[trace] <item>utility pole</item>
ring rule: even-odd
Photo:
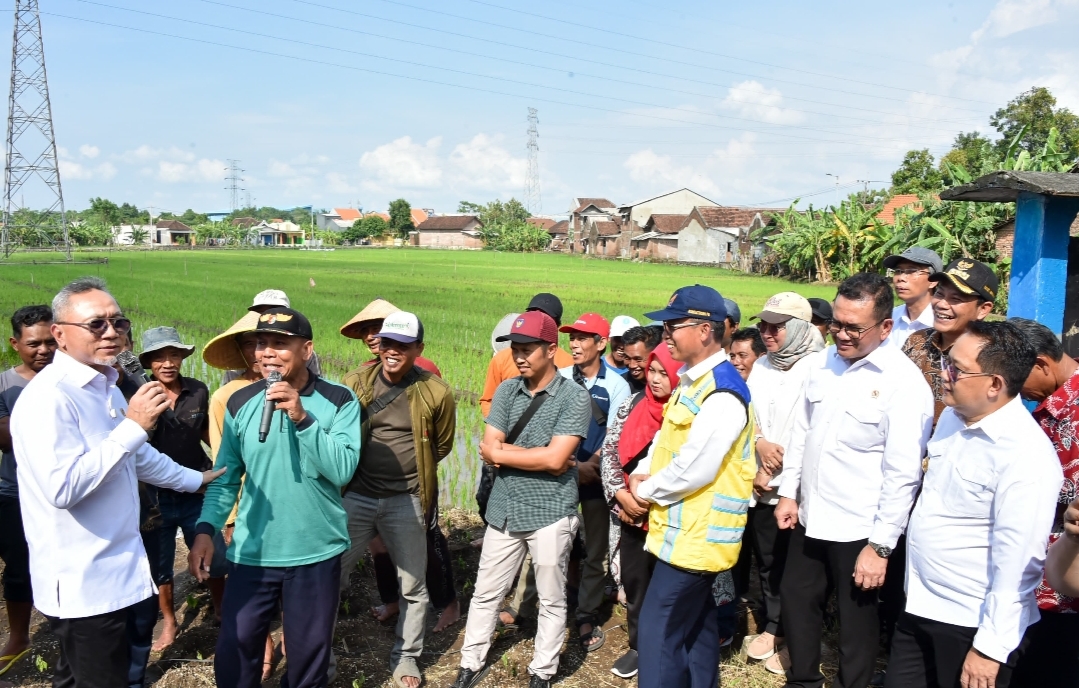
[[[542,210],[542,206],[538,159],[539,146],[538,141],[538,109],[529,107],[528,112],[528,138],[526,147],[528,151],[528,166],[525,193],[525,204],[528,211],[532,214],[539,214]]]
[[[64,252],[67,260],[71,261],[71,250],[57,159],[57,152],[46,73],[38,0],[16,0],[5,163],[3,225],[0,235],[3,257],[7,257],[21,245],[47,245]],[[42,212],[32,212],[13,202],[17,194],[21,198],[26,184],[33,179],[44,185],[42,200],[46,209]]]
[[[240,184],[245,180],[241,177],[244,170],[239,167],[240,160],[235,159],[227,159],[229,165],[226,169],[227,175],[225,178],[229,185],[225,188],[230,191],[230,197],[231,211],[235,212],[238,208],[240,200],[240,192],[245,190]]]
[[[840,183],[839,176],[835,174],[830,173],[826,173],[826,177],[827,176],[833,177],[836,181],[835,200],[835,204],[833,207],[838,210],[839,206],[839,187]]]

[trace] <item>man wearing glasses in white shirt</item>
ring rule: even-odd
[[[825,682],[819,668],[823,612],[830,588],[835,588],[839,620],[839,669],[835,688],[864,688],[870,681],[879,645],[878,592],[886,577],[888,559],[904,529],[921,477],[921,464],[932,421],[932,394],[916,367],[898,348],[882,345],[890,334],[893,291],[883,275],[862,273],[850,277],[839,286],[829,329],[836,343],[816,356],[806,379],[802,400],[795,404],[794,429],[784,457],[784,467],[775,514],[780,529],[793,529],[780,593],[790,662],[787,687],[818,688]]]
[[[55,686],[102,688],[128,685],[130,647],[127,634],[129,618],[138,605],[152,602],[156,592],[140,534],[138,480],[177,491],[195,492],[222,472],[199,472],[181,466],[148,445],[148,437],[170,402],[160,382],[146,383],[126,403],[116,385],[118,375],[112,366],[131,324],[99,278],[82,278],[66,286],[54,297],[52,333],[58,345],[53,361],[28,383],[11,416],[11,431],[18,467],[21,508],[26,529],[35,606],[48,618],[61,650],[53,681]]]
[[[886,687],[959,686],[963,688],[1006,688],[1027,627],[1040,620],[1035,590],[1041,581],[1047,543],[1055,515],[1055,506],[1064,475],[1050,440],[1022,404],[1019,393],[1035,361],[1036,353],[1019,329],[1007,322],[973,322],[952,347],[944,364],[945,409],[928,446],[928,468],[908,532],[907,605],[896,627]]]
[[[902,347],[912,332],[933,327],[934,319],[931,297],[937,282],[930,277],[943,271],[943,261],[937,253],[929,249],[918,246],[911,246],[900,254],[887,256],[882,263],[891,277],[896,295],[904,302],[893,309],[892,315],[893,327],[887,343],[898,348]]]

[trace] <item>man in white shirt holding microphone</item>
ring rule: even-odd
[[[907,603],[897,624],[885,687],[890,688],[950,687],[975,688],[1007,688],[1027,628],[1040,619],[1035,590],[1040,583],[1063,474],[1051,442],[1022,404],[1019,393],[1036,360],[1036,351],[1012,323],[974,321],[952,347],[943,365],[944,401],[946,405],[928,445],[928,464],[919,501],[913,512],[907,535]]]
[[[19,457],[18,473],[22,513],[28,542],[35,606],[48,618],[61,650],[53,685],[76,688],[114,688],[127,685],[130,655],[127,631],[130,611],[156,594],[139,531],[138,480],[173,490],[195,492],[222,472],[199,472],[182,467],[147,444],[148,436],[170,403],[163,386],[155,381],[143,385],[127,404],[115,384],[119,374],[111,367],[131,326],[100,278],[80,278],[65,287],[54,297],[52,333],[58,345],[54,360],[26,386],[11,417],[12,446]]]
[[[891,331],[893,290],[882,275],[862,273],[850,277],[839,286],[829,329],[836,344],[813,358],[801,401],[795,405],[794,431],[785,453],[776,516],[779,529],[793,528],[780,592],[790,664],[787,687],[820,688],[825,682],[820,670],[822,620],[830,586],[835,588],[839,618],[839,669],[834,688],[864,688],[871,679],[879,645],[878,592],[886,577],[888,559],[906,525],[921,476],[921,464],[933,417],[932,392],[917,368],[898,348],[883,345]]]

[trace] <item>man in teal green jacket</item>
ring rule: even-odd
[[[341,554],[349,549],[346,514],[341,504],[341,491],[357,470],[360,446],[359,404],[351,390],[311,374],[305,364],[312,354],[311,324],[300,312],[278,306],[262,314],[257,325],[257,349],[266,378],[276,370],[282,379],[268,388],[261,382],[235,392],[228,402],[222,441],[215,465],[227,472],[206,494],[189,559],[190,572],[201,581],[206,578],[213,551],[212,535],[223,527],[244,481],[234,533],[227,555],[230,564],[215,660],[216,684],[222,688],[256,688],[261,685],[264,642],[279,602],[283,609],[288,648],[288,670],[281,684],[285,688],[325,687],[338,599]],[[266,400],[276,403],[267,436],[260,441],[260,425]]]

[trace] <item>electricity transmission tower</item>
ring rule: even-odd
[[[12,65],[7,126],[2,242],[3,257],[7,257],[20,246],[44,246],[63,251],[71,261],[71,251],[57,160],[57,153],[46,73],[38,0],[15,0],[15,14]],[[18,202],[29,183],[36,180],[45,186],[44,192],[38,190],[39,184],[33,184],[34,202],[43,203],[45,211],[31,211]]]
[[[538,140],[538,109],[529,107],[528,112],[528,140],[527,144],[528,154],[528,166],[525,191],[525,205],[530,213],[537,214],[541,212],[542,208],[538,156],[539,149]]]
[[[228,159],[229,167],[225,169],[228,173],[225,179],[230,185],[226,188],[230,191],[231,211],[234,212],[239,208],[240,198],[240,192],[245,191],[241,184],[244,180],[241,175],[245,171],[239,167],[239,160],[233,159]]]

